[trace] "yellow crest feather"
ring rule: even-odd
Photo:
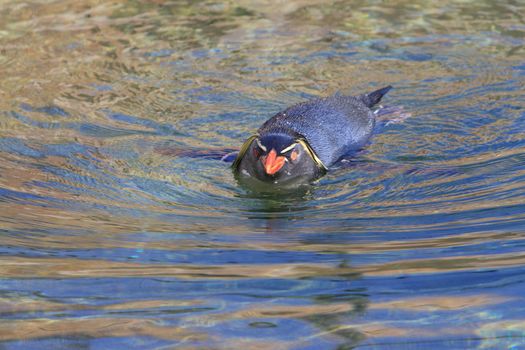
[[[232,165],[232,169],[233,167],[236,172],[238,169],[238,167],[241,161],[252,142],[259,136],[258,134],[254,134],[247,139],[241,147],[237,156],[235,160]]]
[[[327,168],[314,151],[306,140],[302,138],[299,139],[297,139],[297,142],[300,143],[310,156],[319,168],[324,170],[326,172]]]
[[[241,161],[248,149],[251,144],[255,139],[259,137],[259,134],[254,134],[247,139],[242,146],[235,160],[232,165],[232,167],[236,172],[238,169],[238,167]],[[296,140],[296,141],[303,146],[303,147],[307,152],[313,160],[316,165],[322,170],[327,171],[327,168],[319,158],[315,152],[304,138],[300,138]]]

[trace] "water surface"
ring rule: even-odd
[[[337,1],[329,5],[322,1],[257,2],[69,1],[0,2],[0,348],[5,349],[360,349],[525,349],[525,93],[525,4],[517,1],[445,1],[438,5],[423,1]],[[227,164],[216,160],[223,152],[236,148],[268,117],[293,103],[339,91],[356,95],[390,84],[394,86],[383,103],[403,106],[413,117],[384,129],[357,158],[331,170],[327,176],[301,192],[272,196],[255,194],[237,184]]]

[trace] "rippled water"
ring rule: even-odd
[[[0,348],[5,349],[174,349],[466,349],[525,349],[525,18],[525,3],[516,1],[446,1],[439,5],[424,1],[342,1],[331,4],[314,0],[283,2],[159,2],[112,1],[0,2]],[[404,107],[413,117],[384,129],[356,159],[340,165],[305,191],[271,196],[254,193],[238,185],[220,155],[237,148],[268,117],[290,104],[339,91],[356,94],[389,84],[395,86],[383,102]]]

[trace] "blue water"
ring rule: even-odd
[[[333,3],[293,1],[278,5],[262,2],[230,4],[207,2],[63,2],[0,4],[0,348],[5,349],[433,349],[525,349],[525,239],[525,65],[525,4],[490,1],[383,3],[350,1]],[[270,116],[294,103],[336,92],[359,94],[387,85],[395,86],[382,102],[403,108],[411,117],[381,129],[362,152],[338,165],[311,186],[293,192],[259,193],[239,185],[221,156],[236,149]]]

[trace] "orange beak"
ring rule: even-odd
[[[283,156],[277,156],[276,152],[273,148],[266,157],[262,159],[263,165],[265,169],[265,172],[269,175],[273,175],[282,168],[285,163],[285,157]]]

